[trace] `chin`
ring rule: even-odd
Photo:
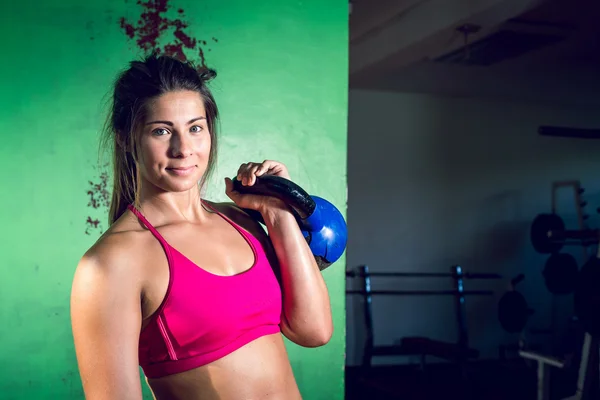
[[[198,186],[195,184],[191,185],[170,185],[164,188],[164,190],[168,192],[179,193],[187,192],[191,190],[196,188]]]
[[[182,182],[170,182],[166,185],[165,189],[168,191],[175,192],[185,192],[194,189],[198,187],[198,180],[188,180],[190,181]]]
[[[177,193],[189,191],[198,187],[198,183],[201,177],[173,178],[169,177],[162,180],[158,186],[162,188],[164,191],[171,192],[177,192]]]

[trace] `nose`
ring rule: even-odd
[[[173,135],[171,141],[171,150],[173,157],[178,158],[185,158],[189,156],[193,153],[193,144],[191,139],[185,135],[177,134],[179,135]]]

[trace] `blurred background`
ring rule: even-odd
[[[347,398],[419,398],[537,399],[564,398],[574,394],[585,335],[574,307],[576,273],[596,252],[600,186],[596,177],[600,127],[599,27],[600,2],[583,0],[395,0],[385,1],[353,0],[349,20],[348,217],[349,228],[347,293]],[[544,227],[552,228],[552,221],[538,219],[535,239],[531,238],[534,219],[541,213],[555,213],[569,230],[589,229],[563,247],[558,243],[540,253],[532,240],[544,240]],[[544,381],[550,388],[537,398],[537,362],[519,356],[519,349],[573,361],[561,368],[548,366]],[[501,275],[492,279],[454,279],[451,267],[460,266],[464,272]],[[515,286],[521,302],[507,301],[511,280],[521,274],[523,279]],[[463,285],[464,290],[491,292],[461,296],[439,293]],[[512,318],[508,332],[500,321],[499,306],[511,305],[501,313]],[[597,387],[597,370],[585,384]],[[366,281],[361,271],[365,264],[373,275]],[[413,275],[412,273],[446,273],[443,277]],[[365,280],[376,293],[365,297]],[[405,291],[430,291],[420,294]]]

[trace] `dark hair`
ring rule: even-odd
[[[109,225],[117,220],[125,211],[128,205],[138,201],[139,180],[137,166],[136,143],[139,124],[143,122],[148,104],[156,97],[167,92],[182,90],[196,91],[200,94],[204,102],[208,126],[211,138],[211,146],[207,169],[199,185],[203,186],[215,168],[217,149],[217,129],[218,107],[206,83],[216,77],[216,71],[205,67],[196,68],[191,62],[182,62],[172,57],[153,54],[140,61],[131,61],[128,69],[119,74],[115,83],[108,117],[104,131],[104,144],[109,145],[112,152],[113,170],[113,184],[109,215]]]

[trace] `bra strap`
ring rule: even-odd
[[[247,238],[254,237],[251,233],[247,231],[238,224],[235,222],[230,218],[206,202],[206,201],[202,200],[202,204],[204,205],[214,212],[226,221],[245,237]]]
[[[168,244],[167,242],[162,236],[144,216],[144,215],[131,204],[130,205],[129,203],[128,208],[134,215],[136,215],[146,228],[150,230],[155,237],[164,245],[168,248]]]

